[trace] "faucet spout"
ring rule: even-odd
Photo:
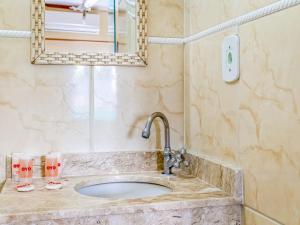
[[[165,138],[165,148],[169,148],[170,150],[170,131],[169,124],[167,118],[163,113],[159,112],[156,112],[149,116],[149,117],[146,124],[144,129],[142,133],[142,137],[148,139],[150,136],[150,130],[153,122],[156,117],[160,118],[163,122],[164,126]]]
[[[154,119],[156,118],[160,118],[163,122],[164,126],[165,138],[164,157],[164,174],[172,174],[171,172],[171,168],[172,167],[168,166],[168,163],[171,158],[170,136],[170,131],[169,124],[167,118],[163,113],[159,112],[156,112],[149,116],[149,117],[146,124],[144,129],[142,133],[142,137],[148,139],[150,136],[150,130]]]

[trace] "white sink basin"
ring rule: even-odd
[[[104,198],[124,198],[128,199],[137,198],[150,197],[162,195],[166,194],[172,191],[170,188],[157,184],[150,183],[144,182],[125,182],[116,182],[102,183],[96,184],[77,187],[74,189],[79,193],[84,195],[97,197]]]

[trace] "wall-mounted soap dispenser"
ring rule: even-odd
[[[222,76],[224,81],[227,82],[233,82],[239,79],[239,51],[239,36],[237,35],[230,35],[224,39],[222,46]]]

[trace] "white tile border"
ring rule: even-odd
[[[156,37],[148,37],[148,43],[153,44],[183,44],[184,42],[184,38],[172,38]]]
[[[0,30],[0,37],[5,38],[30,38],[31,36],[31,32],[29,31],[8,30]],[[148,42],[154,44],[183,44],[183,38],[171,38],[165,37],[167,38],[161,37],[148,37]]]
[[[223,31],[230,28],[242,25],[261,18],[283,10],[296,6],[300,4],[300,0],[281,0],[279,1],[259,9],[253,11],[243,15],[229,20],[219,24],[211,27],[205,30],[187,37],[183,38],[154,37],[148,37],[148,42],[151,44],[183,44],[192,42],[213,34]],[[7,38],[31,38],[31,31],[4,30],[0,30],[0,37]]]
[[[30,38],[31,36],[31,32],[29,31],[25,31],[9,30],[0,30],[0,37],[5,38]]]
[[[231,28],[242,25],[261,18],[272,14],[289,8],[300,4],[300,0],[281,0],[277,2],[267,6],[253,11],[238,17],[232,19],[211,27],[201,32],[195,34],[188,37],[184,38],[184,43],[189,43],[197,40],[212,34],[220,32],[225,30],[229,28]]]

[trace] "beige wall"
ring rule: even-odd
[[[175,46],[149,45],[149,65],[145,67],[95,67],[94,92],[89,83],[91,76],[89,72],[90,68],[81,66],[47,66],[30,64],[30,39],[5,39],[1,38],[0,45],[0,149],[1,153],[24,152],[44,153],[50,151],[75,152],[98,151],[140,151],[151,150],[162,147],[162,143],[155,134],[155,127],[153,127],[153,134],[149,140],[141,139],[141,132],[148,115],[155,111],[161,111],[167,114],[172,128],[172,146],[181,147],[183,140],[183,46]],[[183,0],[150,0],[149,5],[149,36],[168,36],[175,37],[183,35]],[[30,0],[1,0],[0,5],[0,29],[30,30]],[[89,100],[90,94],[95,97],[95,117],[90,125],[91,115]],[[159,11],[164,17],[154,17]],[[94,128],[90,134],[90,128]]]
[[[299,165],[300,157],[300,62],[300,26],[299,22],[300,6],[284,11],[241,26],[239,32],[241,47],[241,77],[239,81],[233,84],[227,84],[221,80],[221,46],[223,38],[227,35],[236,33],[236,29],[230,30],[213,35],[186,45],[185,50],[185,129],[186,143],[193,153],[204,153],[226,161],[234,162],[243,168],[245,177],[245,213],[246,225],[252,225],[277,224],[276,220],[284,224],[293,225],[300,224],[300,169]],[[211,25],[244,13],[257,7],[263,6],[273,1],[225,1],[187,0],[185,7],[185,22],[187,34],[198,32]]]

